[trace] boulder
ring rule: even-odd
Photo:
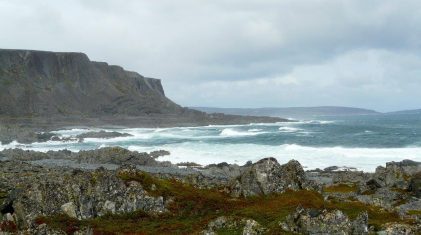
[[[298,190],[303,189],[306,182],[305,172],[299,162],[295,160],[291,160],[286,164],[280,165],[275,158],[265,158],[255,163],[241,174],[231,185],[231,195],[237,197],[241,196],[266,195],[272,193],[281,193],[289,189],[292,190]]]
[[[120,137],[128,137],[133,135],[127,133],[123,133],[112,131],[104,131],[102,130],[98,132],[89,132],[81,134],[76,136],[79,140],[79,141],[83,141],[83,139],[88,138],[101,138],[106,139]]]
[[[373,178],[377,180],[377,182],[386,187],[394,187],[402,189],[408,189],[412,176],[416,175],[417,173],[421,172],[421,163],[409,160],[404,160],[400,162],[390,162],[386,163],[386,167],[381,166],[377,167]]]

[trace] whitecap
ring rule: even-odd
[[[221,131],[220,136],[229,137],[247,136],[252,136],[264,133],[262,132],[252,132],[240,131],[230,128],[226,128]]]
[[[296,132],[303,129],[291,127],[282,126],[283,127],[279,127],[278,130],[282,132]]]

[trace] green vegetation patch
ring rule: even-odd
[[[421,210],[408,210],[407,214],[410,215],[421,215]]]

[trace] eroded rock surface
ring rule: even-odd
[[[304,170],[298,161],[292,160],[286,164],[280,165],[275,158],[265,158],[251,165],[248,169],[244,170],[240,176],[234,181],[231,187],[231,194],[236,197],[243,196],[249,196],[274,193],[281,193],[288,189],[293,190],[298,190],[306,187],[307,182]]]

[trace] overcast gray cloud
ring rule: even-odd
[[[421,3],[417,1],[393,1],[287,0],[283,1],[267,0],[214,0],[210,1],[190,0],[143,0],[111,0],[47,1],[0,0],[0,47],[11,48],[85,52],[91,59],[117,64],[146,76],[162,78],[168,97],[185,106],[258,107],[267,106],[347,105],[387,110],[421,108],[421,91]]]

